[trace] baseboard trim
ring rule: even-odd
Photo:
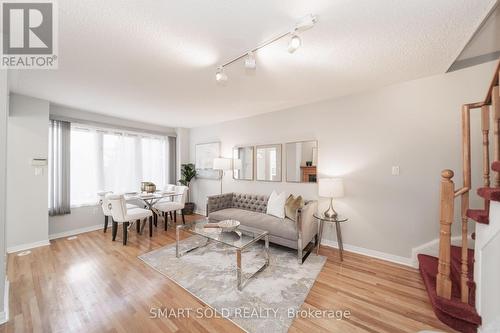
[[[6,323],[9,319],[9,290],[10,284],[8,280],[6,278],[5,280],[4,299],[4,304],[3,302],[4,310],[5,311],[0,312],[0,325]]]
[[[99,225],[95,225],[87,227],[75,229],[63,232],[51,234],[49,235],[49,239],[52,240],[60,238],[68,237],[76,235],[101,229],[103,229],[104,225],[102,224],[97,224]]]
[[[395,263],[411,267],[415,267],[412,258],[404,257],[391,254],[374,250],[364,248],[346,244],[342,247],[347,251],[367,256],[375,258],[384,260]],[[323,245],[339,249],[338,248],[338,242],[326,239],[323,239],[321,242],[322,247]]]
[[[9,247],[7,249],[7,253],[12,253],[16,252],[23,251],[34,248],[43,246],[47,246],[51,244],[50,243],[49,240],[42,240],[44,241],[32,242],[34,243],[23,244],[15,246]]]
[[[206,211],[204,210],[195,210],[194,213],[200,215],[206,216]]]

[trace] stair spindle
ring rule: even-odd
[[[468,289],[468,234],[468,222],[467,211],[469,208],[469,191],[461,195],[462,234],[461,263],[461,302],[468,303],[469,290]],[[470,106],[464,105],[462,111],[462,142],[463,164],[463,186],[470,189],[471,187],[471,151],[470,128]]]
[[[489,146],[489,141],[490,119],[490,110],[489,106],[483,106],[481,109],[481,125],[483,136],[483,181],[484,187],[490,187],[490,169]]]
[[[451,244],[451,226],[453,221],[454,209],[454,184],[452,180],[454,175],[453,170],[442,170],[441,177],[440,210],[440,235],[439,252],[438,273],[436,279],[436,292],[438,296],[443,297],[447,299],[451,299],[451,290],[452,286],[450,276]]]
[[[495,86],[492,90],[492,97],[493,117],[493,121],[494,143],[494,161],[500,161],[500,140],[499,136],[500,130],[500,93],[499,86]],[[500,172],[496,172],[495,177],[495,187],[500,187]]]

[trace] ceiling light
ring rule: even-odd
[[[228,78],[224,71],[224,69],[221,65],[217,70],[215,76],[216,81],[219,82],[224,82],[228,80]]]
[[[256,61],[253,52],[248,52],[247,57],[245,60],[245,68],[250,69],[255,69],[256,67]]]
[[[293,34],[291,38],[289,43],[288,50],[289,53],[293,53],[301,46],[302,42],[299,36],[295,34]]]

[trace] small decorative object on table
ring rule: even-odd
[[[223,232],[232,232],[236,230],[240,225],[240,222],[235,220],[225,220],[215,223],[207,223],[202,227],[207,228],[216,228],[220,229]]]
[[[314,217],[320,221],[319,227],[319,231],[317,249],[317,255],[319,252],[320,245],[322,238],[324,226],[324,222],[331,223],[335,223],[336,227],[337,238],[340,260],[343,261],[343,244],[341,230],[340,223],[348,221],[348,218],[338,215],[334,218],[328,217],[323,214],[319,214],[315,213]]]
[[[319,184],[318,188],[319,196],[326,197],[330,198],[330,204],[328,209],[323,213],[325,217],[331,218],[335,219],[338,215],[336,211],[333,208],[333,198],[339,198],[344,196],[344,191],[343,180],[340,178],[323,178],[319,180]]]
[[[141,185],[141,192],[152,193],[154,193],[156,190],[156,185],[154,183],[150,182],[142,182]]]

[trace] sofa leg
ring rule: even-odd
[[[297,252],[298,256],[298,262],[299,264],[303,264],[303,255],[302,250],[300,247]]]

